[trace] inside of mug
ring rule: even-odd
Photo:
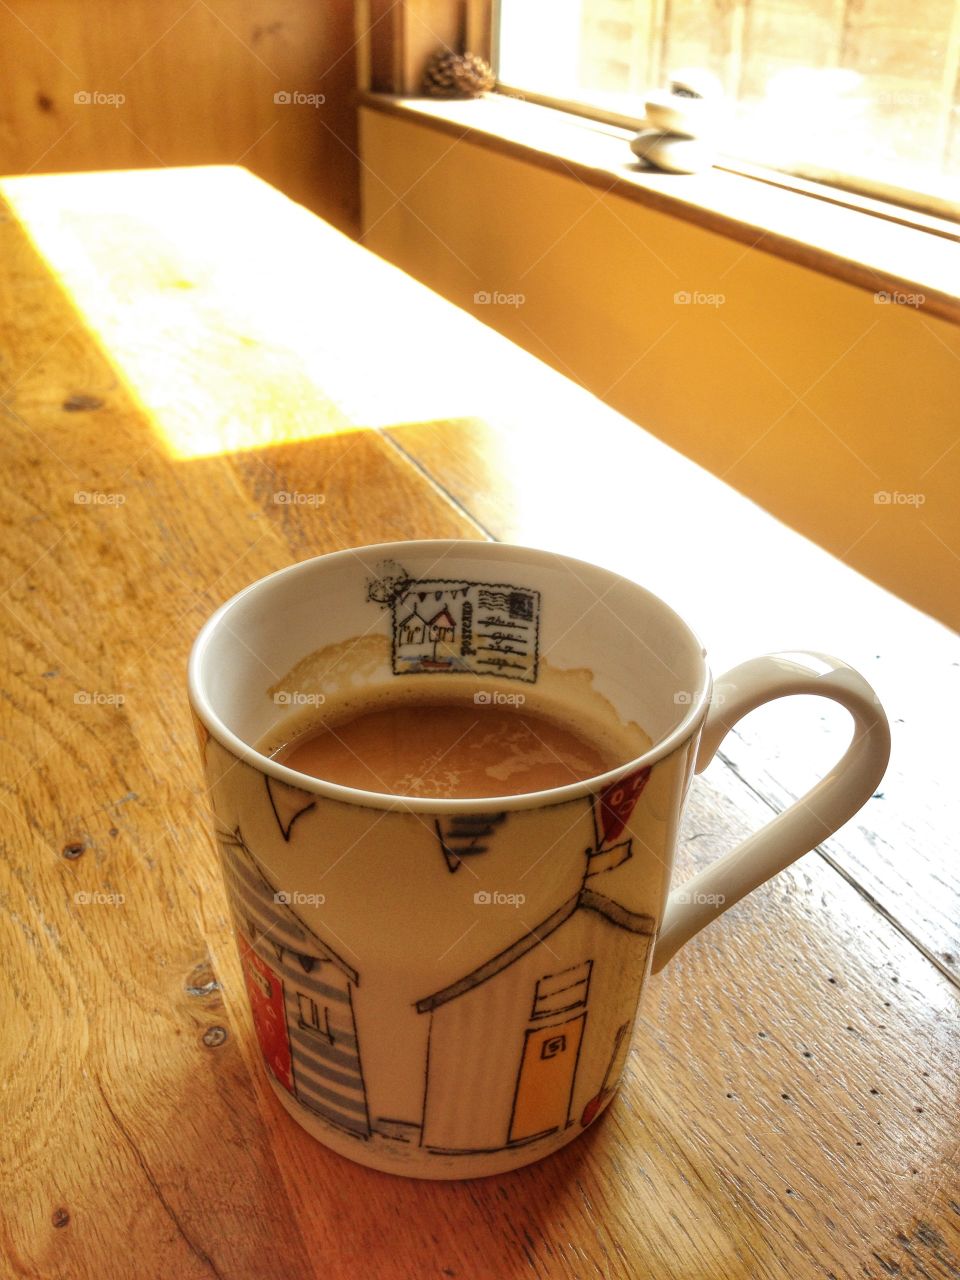
[[[578,684],[624,721],[640,725],[655,745],[679,729],[703,703],[709,679],[700,642],[669,606],[637,584],[601,567],[536,550],[483,542],[405,542],[339,552],[300,563],[260,581],[225,604],[200,635],[191,662],[192,696],[202,711],[254,749],[294,710],[337,680],[370,686],[399,681],[408,687],[423,674],[442,674],[470,697],[489,689],[544,690],[555,673],[577,673]]]

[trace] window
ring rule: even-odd
[[[329,1011],[326,1005],[320,1004],[311,997],[303,993],[297,992],[298,1008],[298,1023],[300,1028],[320,1035],[332,1044],[333,1038],[329,1023]]]
[[[531,1017],[535,1019],[543,1018],[585,1007],[587,1003],[592,961],[588,961],[555,974],[546,975],[537,980]]]
[[[666,85],[672,74],[693,68],[716,75],[728,100],[717,144],[729,168],[742,160],[923,208],[954,218],[960,216],[960,0],[834,0],[822,5],[766,0],[710,5],[701,0],[498,0],[496,50],[499,80],[503,88],[634,126],[643,118],[645,91]]]

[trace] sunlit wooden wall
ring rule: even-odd
[[[358,215],[353,0],[5,0],[0,6],[0,171],[5,174],[212,163],[242,163],[346,231],[356,232]]]
[[[381,110],[361,111],[365,245],[499,330],[855,568],[956,629],[960,626],[960,459],[957,402],[960,326],[914,306],[877,306],[873,292],[612,192],[599,191],[568,170],[557,171]],[[723,306],[677,306],[677,282],[723,296]],[[516,305],[481,305],[496,290],[523,300]],[[917,502],[882,501],[882,492],[915,496]],[[709,555],[709,530],[692,523]],[[790,583],[777,581],[771,592],[790,591]]]

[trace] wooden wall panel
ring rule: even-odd
[[[358,38],[360,42],[361,87],[379,92],[415,95],[420,93],[427,61],[441,48],[461,53],[464,49],[491,58],[492,0],[356,0]]]
[[[0,173],[17,173],[240,162],[349,233],[356,233],[358,217],[353,0],[87,0],[6,0],[0,11]],[[77,101],[77,94],[106,95],[102,100]],[[322,106],[295,97],[324,95]],[[289,94],[292,101],[275,101],[276,94]]]

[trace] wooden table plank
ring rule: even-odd
[[[693,1276],[826,1277],[912,1275],[911,1250],[930,1276],[956,1278],[960,1220],[951,1200],[957,1185],[955,996],[949,984],[824,864],[810,859],[732,911],[650,985],[628,1066],[628,1084],[602,1126],[552,1159],[507,1177],[457,1185],[416,1184],[360,1170],[365,1193],[357,1203],[353,1172],[291,1125],[282,1125],[290,1201],[328,1257],[332,1275],[501,1277],[599,1276],[625,1280],[648,1274],[672,1280]],[[763,815],[702,787],[691,802],[681,874],[706,863]],[[244,987],[227,935],[222,954],[240,1002]],[[259,1081],[263,1106],[284,1119],[265,1082]],[[913,1036],[924,1027],[922,1053]],[[330,1240],[330,1222],[342,1225]]]
[[[391,537],[480,536],[479,525],[381,435],[348,428],[387,423],[394,378],[396,423],[433,401],[482,407],[498,394],[546,411],[539,365],[480,344],[452,360],[467,334],[450,308],[242,174],[108,175],[10,184],[36,244],[67,255],[42,262],[15,222],[0,222],[5,429],[0,458],[5,676],[0,704],[0,927],[9,981],[1,991],[3,1100],[0,1239],[9,1274],[61,1278],[323,1277],[600,1278],[958,1276],[957,995],[950,982],[860,892],[820,859],[810,857],[729,912],[650,983],[622,1094],[594,1130],[550,1160],[502,1178],[455,1184],[417,1184],[354,1166],[311,1140],[281,1110],[262,1074],[218,873],[183,688],[183,665],[194,631],[209,609],[249,580],[302,556]],[[446,437],[453,470],[440,475],[485,525],[550,502],[578,511],[542,438],[534,446],[553,488],[492,433],[481,465],[466,445],[477,427],[449,422],[396,430],[406,449]],[[765,818],[770,806],[728,769],[698,781],[686,820],[678,875],[688,875]],[[404,318],[422,351],[399,339],[364,381],[370,348],[354,349],[371,297]],[[661,486],[692,494],[698,474],[658,457]],[[596,444],[607,427],[569,387],[582,432]],[[328,286],[314,335],[298,331],[324,278]],[[919,867],[915,894],[935,921],[936,903]],[[433,384],[424,350],[452,358]],[[75,492],[123,495],[124,502],[74,502]],[[122,903],[75,901],[77,892],[123,895]],[[608,515],[609,548],[624,535],[619,515]],[[277,493],[323,496],[324,502],[276,502]],[[215,449],[240,439],[262,443],[239,453]],[[160,286],[171,267],[190,289]],[[721,553],[735,554],[738,538],[725,530]],[[273,232],[261,258],[258,237],[272,220]],[[246,265],[254,305],[236,274]],[[588,556],[593,525],[578,526]],[[440,476],[439,450],[423,463]],[[284,253],[302,272],[278,270]]]

